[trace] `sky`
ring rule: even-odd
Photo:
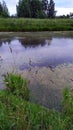
[[[64,14],[65,15],[71,13],[69,12],[73,12],[73,0],[54,0],[55,4],[55,10],[57,11],[57,15],[63,15]],[[16,13],[16,4],[17,4],[19,0],[5,0],[6,3],[9,10],[10,14],[11,15]],[[3,1],[1,0],[0,0],[1,3]]]

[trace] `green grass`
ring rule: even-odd
[[[8,74],[4,75],[4,81],[7,87],[8,88],[6,88],[8,92],[13,94],[14,95],[18,96],[19,98],[19,96],[24,99],[27,100],[29,100],[29,92],[26,79],[23,79],[20,75],[16,75],[11,73],[10,74],[6,73]]]
[[[4,90],[0,90],[0,130],[73,130],[73,92],[71,92],[67,89],[64,90],[63,95],[63,107],[61,112],[59,112],[55,110],[51,110],[39,105],[34,104],[26,100],[28,99],[25,97],[27,97],[29,97],[28,92],[29,94],[29,92],[26,79],[23,79],[20,75],[12,74],[6,74],[4,77],[4,81],[6,85],[6,89]],[[24,95],[25,95],[26,92],[26,96],[21,96]]]
[[[27,85],[27,83],[26,79],[24,79],[19,75],[11,74],[7,74],[4,76],[4,80],[6,85],[7,86],[5,90],[0,90],[0,130],[73,130],[73,93],[71,92],[67,89],[64,90],[63,95],[63,107],[62,112],[59,112],[54,110],[50,110],[42,106],[34,104],[28,101],[27,102],[27,98],[23,98],[19,92],[20,90],[21,94],[23,91],[24,95],[28,91],[29,92]],[[23,88],[27,88],[26,89],[22,89],[22,87],[23,85]],[[21,85],[21,90],[20,88]],[[27,89],[27,91],[25,90]],[[17,91],[18,89],[18,93]]]
[[[68,30],[73,30],[73,19],[33,19],[29,18],[31,19],[19,18],[20,19],[16,18],[7,18],[3,19],[5,18],[0,18],[0,31],[16,31],[14,32],[19,31],[68,31],[66,30],[70,31]]]
[[[59,113],[54,111],[50,111],[38,105],[32,104],[29,102],[25,102],[27,101],[20,99],[22,98],[17,98],[17,97],[11,94],[7,95],[9,94],[5,91],[1,91],[0,94],[0,114],[1,112],[0,117],[0,130],[41,130],[39,129],[43,130],[47,130],[51,127],[52,129],[59,130],[57,129],[63,130],[63,127],[61,121],[62,123],[62,119]],[[58,125],[58,129],[57,127]]]

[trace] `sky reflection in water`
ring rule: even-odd
[[[42,38],[42,40],[34,39],[36,40],[32,39],[33,40],[26,39],[22,39],[15,38],[8,40],[4,41],[0,41],[0,55],[2,58],[5,64],[6,63],[12,63],[12,59],[13,60],[15,61],[17,66],[20,70],[27,69],[31,66],[32,67],[39,66],[37,67],[41,67],[46,66],[46,67],[50,66],[54,67],[58,65],[59,64],[69,63],[73,63],[73,39],[71,38],[52,38],[43,40]],[[10,52],[10,48],[12,49],[12,53]],[[30,64],[31,61],[31,65]]]

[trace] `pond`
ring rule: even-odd
[[[16,71],[26,78],[27,78],[28,82],[29,82],[30,96],[30,100],[33,102],[38,103],[50,108],[55,108],[60,109],[61,107],[62,91],[64,87],[68,87],[72,89],[73,85],[73,39],[72,37],[64,36],[51,36],[43,37],[38,36],[34,37],[35,36],[31,37],[22,36],[16,35],[18,36],[13,36],[5,38],[1,38],[0,43],[0,72],[1,76],[0,80],[2,80],[2,75],[7,72]],[[2,87],[2,83],[0,86]]]

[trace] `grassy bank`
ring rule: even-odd
[[[54,110],[50,110],[46,108],[29,102],[29,95],[28,85],[26,79],[24,79],[19,75],[12,74],[8,74],[4,76],[4,81],[7,87],[6,86],[6,90],[0,90],[0,130],[72,130],[73,128],[73,96],[71,92],[70,93],[68,89],[64,90],[63,101],[63,107],[62,112],[59,112]]]
[[[14,19],[16,18],[11,18],[5,19],[7,18],[3,19],[5,18],[0,18],[0,31],[16,31],[14,32],[19,31],[68,31],[66,30],[70,31],[68,30],[73,30],[73,19],[22,19],[24,18],[16,19],[18,18]]]

